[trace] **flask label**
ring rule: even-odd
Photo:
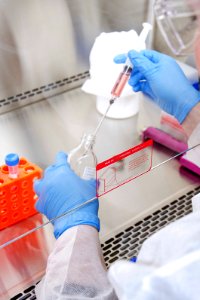
[[[85,167],[82,178],[86,180],[92,179],[96,178],[96,169],[91,167]]]
[[[98,182],[97,193],[98,197],[136,178],[147,172],[151,169],[152,163],[152,157],[153,141],[149,140],[145,142],[114,156],[107,160],[97,164],[96,169],[96,178]]]

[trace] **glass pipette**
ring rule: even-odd
[[[120,97],[123,90],[126,84],[130,77],[133,67],[133,66],[129,58],[127,58],[122,71],[119,75],[111,91],[111,98],[109,101],[109,103],[107,108],[99,123],[94,132],[93,135],[96,136],[111,106],[115,101],[116,99]],[[143,23],[143,29],[139,36],[139,45],[138,50],[141,50],[145,48],[145,42],[149,32],[152,28],[152,24],[151,26],[149,23]]]

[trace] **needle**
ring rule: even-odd
[[[112,97],[109,102],[109,104],[106,110],[99,123],[98,124],[98,125],[95,130],[93,135],[96,136],[98,131],[99,131],[100,128],[105,118],[106,117],[109,110],[111,106],[114,102],[116,99],[117,98]]]

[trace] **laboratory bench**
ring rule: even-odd
[[[136,256],[144,240],[152,234],[167,224],[191,212],[191,198],[200,191],[200,184],[198,176],[185,169],[181,168],[178,159],[174,158],[168,162],[109,192],[99,198],[100,204],[99,214],[101,221],[100,237],[104,256],[107,266],[117,259]],[[75,89],[20,107],[0,115],[1,144],[0,151],[1,164],[3,164],[5,155],[11,152],[15,152],[44,169],[54,162],[56,153],[60,151],[68,152],[79,144],[83,133],[92,133],[102,117],[96,109],[96,97],[85,93],[79,88]],[[48,256],[52,249],[55,241],[51,224],[47,224],[43,227],[40,226],[48,221],[40,214],[36,214],[27,219],[0,231],[0,258],[1,264],[0,273],[0,299],[34,299],[34,287],[44,274]],[[94,149],[99,163],[136,145],[141,144],[141,138],[137,128],[138,115],[125,119],[116,119],[106,118],[97,136]],[[176,154],[161,145],[155,144],[153,147],[152,166],[155,166]]]

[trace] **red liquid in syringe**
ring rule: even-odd
[[[125,65],[123,70],[120,74],[111,92],[111,95],[115,97],[120,97],[121,94],[124,88],[124,87],[128,80],[131,74],[132,68],[130,65]]]

